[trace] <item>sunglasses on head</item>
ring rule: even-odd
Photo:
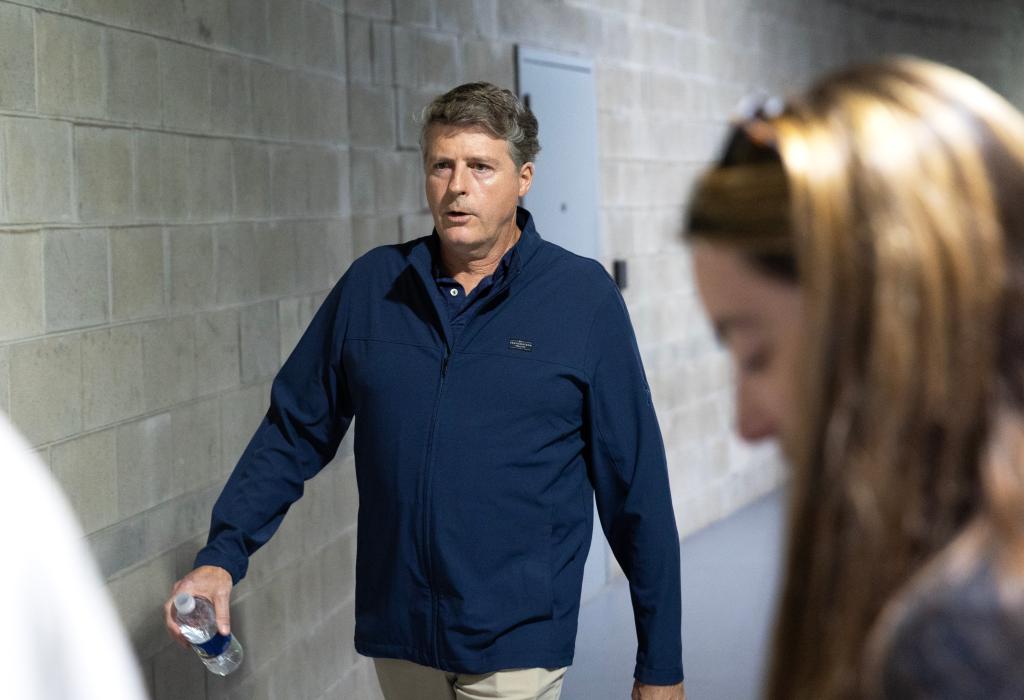
[[[771,121],[781,115],[785,108],[785,104],[780,98],[761,94],[756,94],[743,98],[735,110],[734,125],[718,163],[718,167],[726,167],[779,161],[776,133]]]

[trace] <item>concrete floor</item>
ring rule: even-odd
[[[746,700],[760,697],[760,687],[779,578],[780,553],[784,514],[781,491],[776,491],[733,515],[684,539],[681,546],[683,656],[688,700]],[[636,640],[627,582],[620,578],[582,606],[575,660],[566,677],[561,700],[628,700],[632,683]]]

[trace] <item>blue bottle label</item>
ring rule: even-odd
[[[219,656],[227,650],[232,638],[230,634],[224,635],[217,633],[205,642],[192,645],[201,650],[203,654],[209,657],[215,657]]]

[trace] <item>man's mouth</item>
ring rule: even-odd
[[[444,216],[447,221],[454,223],[462,223],[468,220],[471,215],[470,213],[459,210],[450,210],[445,212]]]

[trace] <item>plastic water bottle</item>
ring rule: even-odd
[[[204,597],[195,597],[185,591],[176,595],[174,602],[174,618],[184,636],[191,644],[196,653],[211,672],[225,677],[239,667],[243,658],[243,648],[233,634],[223,635],[218,632],[213,603]]]

